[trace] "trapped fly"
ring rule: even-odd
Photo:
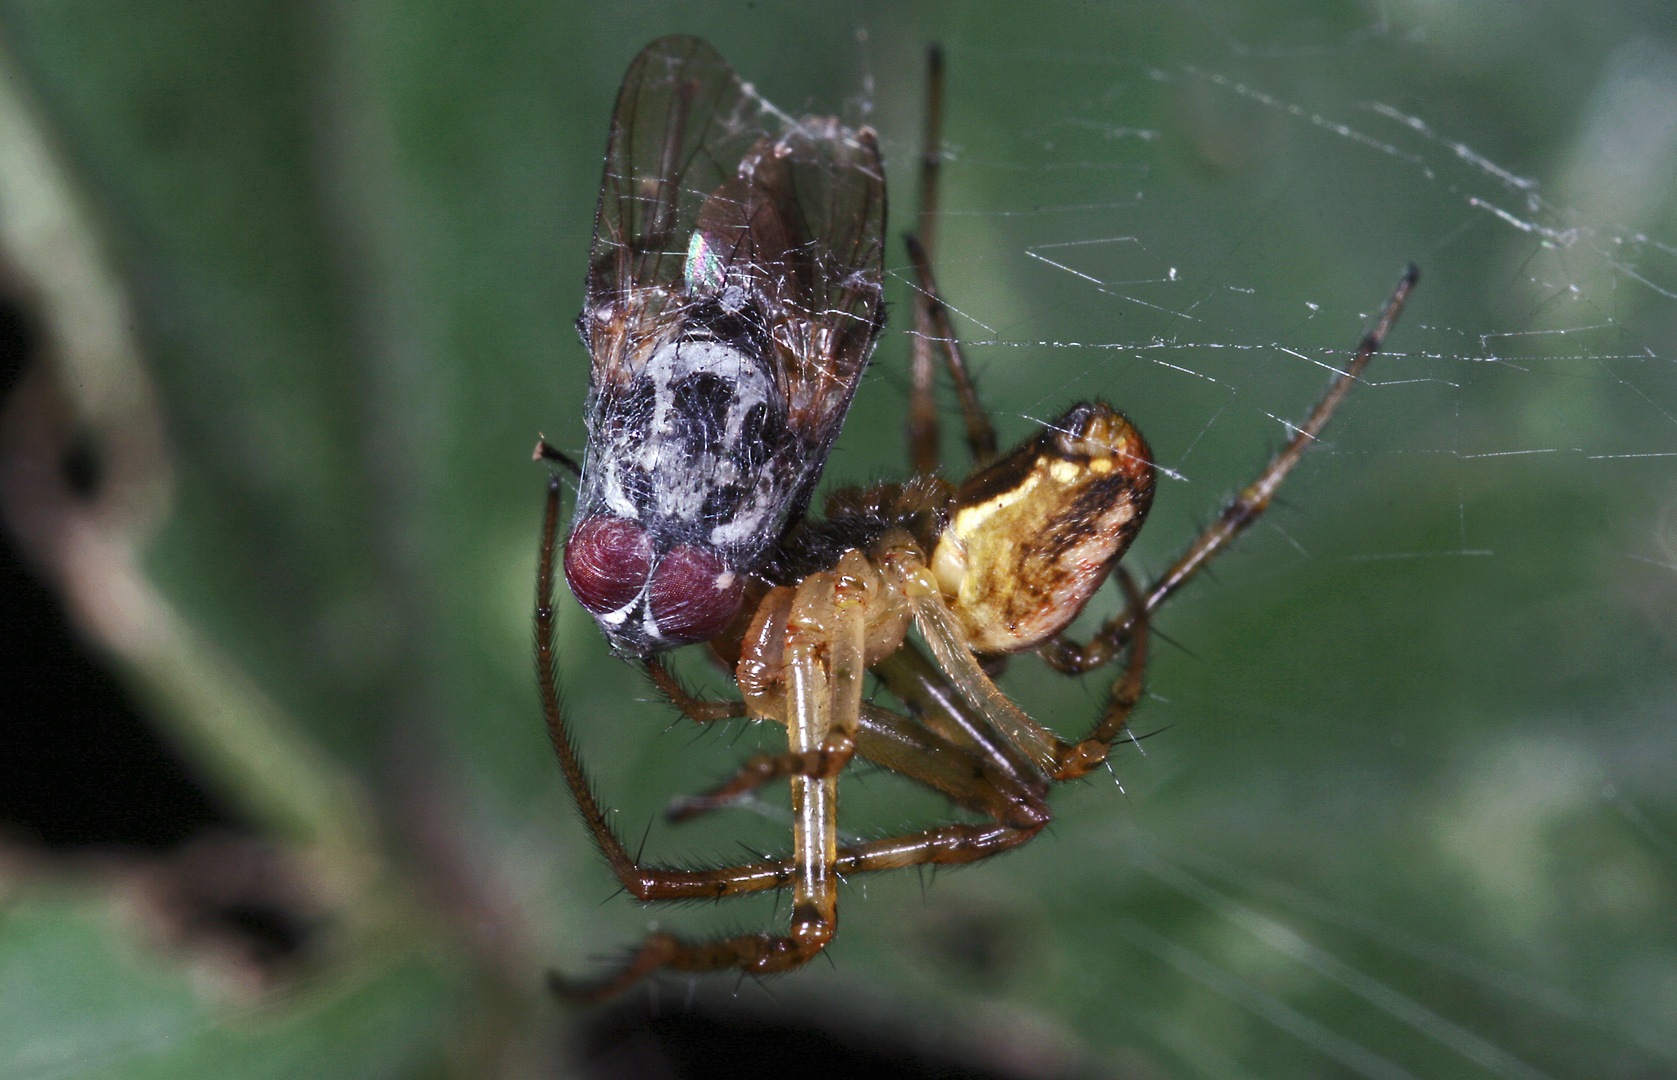
[[[883,322],[884,177],[874,134],[827,117],[788,118],[759,97],[706,42],[674,35],[652,43],[636,57],[625,78],[613,114],[579,330],[591,354],[586,444],[577,503],[564,553],[565,579],[619,653],[640,656],[712,637],[737,614],[744,599],[744,579],[806,509]]]

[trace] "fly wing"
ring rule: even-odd
[[[736,175],[741,160],[765,135],[766,105],[743,85],[727,62],[707,43],[694,37],[670,36],[651,43],[634,59],[621,86],[612,119],[586,289],[586,304],[580,326],[592,353],[595,392],[628,379],[637,361],[644,361],[673,327],[680,325],[686,298],[684,271],[690,235],[709,196]]]
[[[592,355],[590,431],[602,431],[614,398],[627,394],[661,347],[709,329],[755,340],[772,382],[790,445],[774,449],[797,462],[781,469],[772,522],[801,514],[839,430],[883,319],[884,177],[874,134],[827,117],[790,118],[761,99],[711,46],[695,37],[671,36],[653,42],[631,62],[613,114],[581,326]]]
[[[810,472],[806,489],[819,474],[844,417],[882,321],[883,238],[885,209],[883,174],[873,131],[848,129],[832,118],[806,117],[788,125],[778,136],[762,138],[742,157],[735,176],[717,188],[703,204],[689,246],[685,282],[691,302],[714,296],[723,311],[747,313],[767,344],[790,427],[800,441]]]
[[[788,222],[789,261],[800,281],[791,303],[770,318],[770,337],[787,371],[786,394],[790,426],[810,440],[812,473],[807,477],[805,494],[817,479],[845,415],[883,320],[883,256],[885,217],[884,176],[873,131],[850,129],[829,118],[803,118],[775,146],[783,169],[768,171],[770,190]]]

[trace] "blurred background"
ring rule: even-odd
[[[0,796],[0,1078],[688,1076],[787,1070],[912,1076],[1645,1078],[1677,1075],[1677,42],[1665,4],[1461,2],[1174,4],[625,3],[43,4],[0,1],[0,490],[7,540]],[[599,971],[655,925],[687,935],[783,927],[783,898],[649,910],[622,896],[585,836],[549,753],[533,686],[529,613],[545,471],[528,460],[536,434],[578,450],[587,359],[574,333],[609,115],[623,69],[645,42],[672,31],[703,35],[779,107],[875,126],[890,170],[894,235],[912,223],[925,45],[945,47],[944,201],[936,269],[1005,442],[1085,397],[1113,401],[1145,432],[1166,475],[1128,566],[1155,574],[1268,458],[1346,358],[1410,259],[1423,279],[1388,347],[1261,524],[1161,614],[1147,698],[1112,772],[1056,793],[1054,827],[1019,852],[956,873],[883,875],[847,885],[832,959],[775,981],[662,978],[594,1011],[550,1000],[542,973]],[[656,861],[710,865],[788,846],[783,793],[676,828],[659,817],[669,797],[707,788],[781,731],[680,723],[565,597],[561,665],[579,741],[620,827]],[[828,485],[902,476],[909,268],[895,241],[886,259],[893,315],[826,474]],[[865,768],[843,785],[846,834],[880,836],[948,819],[942,802]],[[1065,735],[1098,709],[1109,677],[1067,680],[1016,661],[1003,686]],[[694,656],[682,670],[716,695],[728,682]],[[946,400],[952,472],[965,464]]]

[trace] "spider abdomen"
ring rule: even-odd
[[[1150,452],[1140,433],[1117,410],[1100,402],[1078,404],[1012,452],[968,479],[955,493],[948,520],[934,552],[931,567],[975,653],[1008,653],[1030,648],[1053,636],[1074,620],[1130,544],[1150,506],[1155,481]]]

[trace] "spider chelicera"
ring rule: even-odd
[[[918,279],[909,417],[910,481],[834,491],[817,517],[806,506],[879,328],[885,191],[873,134],[821,117],[792,119],[766,105],[705,42],[675,36],[652,43],[633,62],[616,105],[581,330],[593,356],[586,455],[581,466],[541,442],[536,456],[570,467],[582,478],[569,538],[560,536],[561,478],[549,481],[538,573],[536,643],[541,697],[559,763],[584,820],[625,890],[641,901],[708,899],[789,886],[794,894],[788,934],[752,933],[696,942],[654,932],[620,969],[592,983],[551,977],[561,995],[597,1001],[656,970],[778,972],[802,966],[833,939],[839,881],[858,872],[978,861],[1028,842],[1050,822],[1050,787],[1103,764],[1143,692],[1150,615],[1256,519],[1380,348],[1418,277],[1409,267],[1354,355],[1275,458],[1155,582],[1141,590],[1118,563],[1151,506],[1154,473],[1147,444],[1125,418],[1103,402],[1080,402],[1002,456],[931,276],[942,65],[931,52],[918,234],[906,239]],[[792,856],[706,870],[643,866],[618,838],[587,780],[561,706],[555,672],[553,587],[561,546],[567,581],[621,655],[639,662],[672,705],[699,724],[743,716],[787,726],[787,752],[754,756],[723,786],[671,805],[677,820],[723,805],[772,780],[790,779]],[[983,818],[845,846],[837,842],[838,779],[856,755],[925,786]],[[1125,658],[1101,714],[1083,737],[1069,743],[1025,714],[991,680],[1003,657],[1031,650],[1059,672],[1079,675]],[[961,404],[974,470],[960,485],[939,478],[935,342]],[[737,701],[701,700],[688,692],[657,657],[669,647],[703,641],[740,689]],[[1080,645],[1063,634],[1108,576],[1116,577],[1126,608]],[[877,706],[863,691],[870,673],[904,711]]]

